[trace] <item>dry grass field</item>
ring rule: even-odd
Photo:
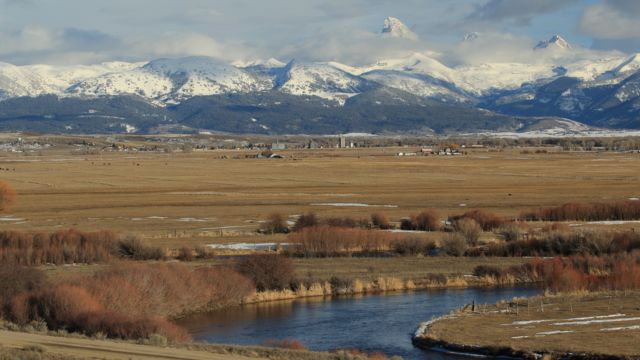
[[[48,230],[71,227],[86,230],[110,229],[122,234],[135,234],[150,238],[153,243],[170,247],[227,242],[259,242],[284,241],[284,236],[272,237],[256,235],[254,231],[269,214],[276,212],[291,216],[314,210],[321,216],[347,216],[368,218],[373,211],[385,211],[394,221],[425,208],[437,208],[443,216],[462,212],[471,208],[485,208],[504,215],[517,215],[521,210],[573,201],[623,200],[640,197],[640,154],[570,153],[522,154],[517,149],[494,152],[484,149],[474,151],[465,156],[403,158],[394,156],[397,148],[373,148],[369,149],[285,151],[286,159],[243,159],[250,151],[214,151],[166,154],[158,153],[104,153],[100,155],[73,155],[69,152],[44,152],[39,155],[0,153],[0,168],[10,170],[0,172],[0,179],[11,184],[18,193],[18,200],[8,214],[2,214],[1,229],[32,230]]]
[[[508,347],[516,350],[555,353],[584,353],[632,356],[640,356],[640,310],[638,306],[640,294],[631,292],[614,294],[599,294],[534,298],[529,300],[518,300],[519,308],[517,314],[513,305],[508,308],[506,303],[498,306],[481,307],[474,313],[468,312],[434,323],[429,330],[430,337],[451,343],[481,347]]]

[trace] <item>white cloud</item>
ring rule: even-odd
[[[640,23],[637,16],[640,15],[640,9],[634,12],[632,8],[626,9],[619,7],[613,6],[609,3],[593,5],[585,10],[579,24],[579,29],[585,33],[601,39],[615,39],[640,37]]]
[[[631,52],[635,52],[640,51],[640,23],[638,19],[640,16],[640,2],[633,0],[629,1],[623,0],[605,0],[604,2],[587,7],[583,12],[578,27],[581,32],[593,38],[593,47],[599,49],[616,49]]]

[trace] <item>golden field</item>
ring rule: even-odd
[[[519,149],[501,151],[475,150],[464,156],[434,156],[400,157],[394,155],[404,148],[372,148],[365,149],[284,151],[285,159],[245,159],[258,151],[196,151],[189,153],[104,153],[97,155],[74,155],[70,152],[45,152],[35,155],[0,153],[0,169],[0,179],[11,184],[19,194],[13,209],[3,215],[0,225],[3,229],[28,230],[49,230],[61,228],[77,228],[83,230],[112,230],[118,233],[140,235],[161,246],[199,245],[220,242],[286,241],[284,236],[268,237],[255,234],[255,230],[268,215],[277,212],[291,217],[313,210],[320,216],[347,216],[368,218],[374,211],[384,211],[395,221],[425,208],[437,208],[443,217],[473,208],[482,208],[513,217],[523,210],[575,201],[590,202],[635,198],[640,196],[640,154],[562,152],[542,154],[522,154]]]

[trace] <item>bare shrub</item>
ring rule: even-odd
[[[5,264],[0,266],[0,310],[4,311],[4,310],[9,304],[12,298],[21,293],[32,291],[42,288],[46,279],[44,274],[40,269]]]
[[[268,234],[275,234],[288,233],[289,229],[286,223],[285,217],[282,214],[274,213],[268,216],[266,221],[261,227],[261,232]]]
[[[324,220],[322,223],[332,227],[351,228],[364,227],[368,227],[368,221],[364,221],[358,220],[348,217],[332,217]]]
[[[0,212],[6,211],[13,203],[16,197],[16,193],[14,189],[6,182],[0,181]]]
[[[289,288],[295,275],[293,262],[288,258],[280,255],[270,254],[259,254],[245,257],[238,262],[237,269],[240,273],[252,280],[259,291],[272,290],[280,290]]]
[[[454,223],[462,219],[471,219],[477,222],[481,227],[483,231],[490,231],[496,229],[500,227],[504,224],[505,220],[501,217],[493,213],[483,210],[472,210],[467,212],[462,215],[456,216],[451,219],[452,223]]]
[[[427,209],[417,214],[411,215],[411,218],[406,218],[401,220],[401,230],[424,231],[439,231],[442,227],[440,218],[436,210],[432,209]]]
[[[160,260],[165,258],[165,251],[157,247],[150,246],[135,236],[128,236],[123,239],[118,241],[115,248],[118,256],[129,259],[138,260]]]
[[[450,256],[455,256],[457,257],[464,256],[467,248],[467,243],[464,237],[458,233],[449,233],[451,234],[446,234],[442,241],[442,249],[444,253]]]
[[[182,247],[178,252],[178,254],[177,259],[181,261],[188,262],[189,262],[193,261],[195,257],[192,249],[188,247]]]
[[[520,217],[525,220],[534,221],[597,221],[618,220],[622,221],[627,220],[640,220],[640,202],[636,201],[612,201],[614,202],[594,203],[569,203],[561,205],[557,207],[542,208],[521,213]]]
[[[441,221],[439,216],[436,210],[432,209],[427,209],[412,217],[412,221],[414,224],[415,230],[422,231],[439,231],[441,227]]]
[[[503,239],[504,240],[508,242],[514,241],[518,241],[520,239],[522,231],[521,230],[519,226],[515,224],[509,224],[503,226],[498,229],[498,233]]]
[[[318,218],[316,214],[312,212],[308,213],[300,216],[296,221],[293,227],[293,232],[298,232],[305,228],[318,226],[319,222]]]
[[[390,229],[391,225],[388,218],[386,214],[382,212],[376,212],[371,215],[371,222],[373,226],[383,230]]]
[[[58,231],[49,234],[43,233],[31,233],[11,231],[0,232],[0,263],[7,263],[28,266],[34,266],[48,264],[95,263],[109,261],[112,257],[112,251],[116,238],[114,233],[106,231],[88,233],[71,229]]]
[[[613,233],[609,232],[587,231],[567,232],[553,231],[539,234],[528,240],[523,240],[490,244],[483,249],[481,253],[472,253],[468,255],[507,256],[552,256],[601,255],[631,252],[640,248],[640,234],[630,231]]]
[[[454,222],[454,227],[457,233],[461,235],[469,246],[477,246],[478,244],[479,238],[482,232],[482,228],[479,223],[471,218],[462,218]]]
[[[91,276],[79,279],[75,283],[85,289],[103,304],[106,310],[127,315],[174,317],[193,312],[212,310],[232,304],[237,304],[254,290],[250,280],[234,271],[226,268],[204,268],[192,270],[182,264],[134,264],[124,263],[109,269],[98,272]]]
[[[355,253],[371,253],[383,251],[390,249],[393,241],[398,238],[396,235],[385,232],[352,228],[335,227],[325,225],[316,227],[306,228],[299,232],[291,234],[287,241],[295,245],[288,250],[298,256],[321,257],[349,255]]]
[[[393,248],[394,252],[404,256],[427,255],[433,250],[436,249],[435,241],[431,240],[423,239],[416,237],[405,237],[407,238],[398,239],[393,242]]]

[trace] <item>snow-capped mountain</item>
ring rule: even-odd
[[[68,88],[66,93],[87,96],[138,95],[150,99],[173,103],[196,96],[203,96],[227,93],[242,93],[269,90],[274,86],[272,79],[258,75],[208,57],[190,57],[181,59],[162,59],[153,61],[139,67],[126,71],[109,73],[82,81]]]
[[[393,17],[389,17],[384,20],[384,25],[381,33],[386,36],[408,39],[413,40],[417,40],[418,36],[407,26],[403,22],[397,18]]]
[[[353,75],[329,63],[299,63],[294,60],[280,70],[276,72],[276,79],[277,89],[289,94],[296,95],[309,95],[336,101],[340,104],[344,104],[345,100],[351,97],[375,88],[377,85],[364,78]]]
[[[297,98],[320,107],[344,109],[355,106],[398,106],[408,104],[416,109],[432,108],[436,104],[466,108],[479,107],[481,111],[491,110],[512,116],[549,116],[574,119],[591,125],[640,128],[640,54],[629,55],[605,54],[601,57],[584,55],[584,49],[573,47],[558,34],[548,40],[542,41],[531,51],[536,59],[530,62],[492,62],[477,64],[450,64],[439,54],[425,50],[379,60],[371,64],[355,66],[337,62],[308,62],[292,60],[287,63],[274,59],[227,62],[208,57],[191,57],[172,59],[160,59],[139,63],[113,62],[94,65],[68,66],[30,65],[24,67],[0,62],[0,102],[22,98],[33,98],[53,95],[79,106],[75,101],[91,101],[114,111],[109,99],[121,97],[136,97],[133,107],[140,107],[140,100],[158,108],[169,108],[190,103],[181,109],[208,105],[195,99],[206,97],[237,101],[243,105],[261,107],[264,103],[256,97],[279,98],[271,102],[272,107]],[[397,18],[386,18],[381,36],[405,44],[407,39],[417,39],[416,35]],[[83,108],[81,115],[84,119],[113,116],[106,113],[92,113]],[[477,41],[480,37],[476,32],[465,35],[465,42]],[[47,97],[45,103],[52,105],[52,100]],[[18,116],[12,109],[11,116]]]
[[[554,35],[548,40],[540,41],[534,48],[535,50],[550,49],[554,49],[567,50],[572,49],[571,44],[567,41],[560,35]]]

